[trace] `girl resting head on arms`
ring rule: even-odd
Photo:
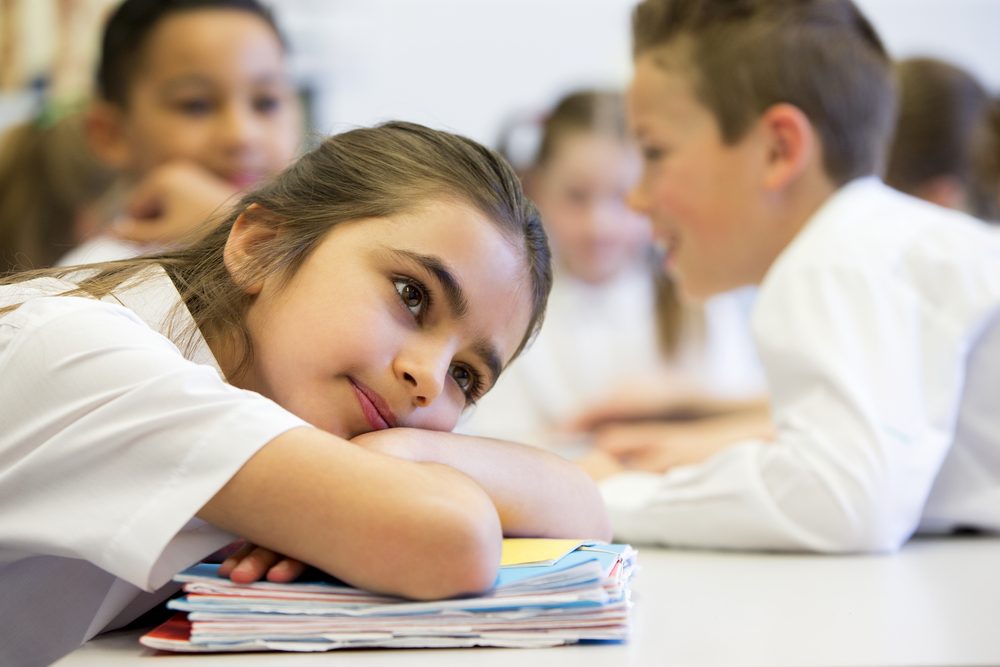
[[[172,575],[239,536],[368,589],[423,599],[487,590],[495,578],[502,535],[609,538],[608,522],[595,488],[575,466],[536,449],[448,433],[465,407],[484,394],[531,337],[541,320],[551,280],[547,244],[538,218],[505,161],[472,141],[412,124],[392,123],[337,135],[242,201],[227,218],[186,250],[92,266],[21,274],[0,283],[0,397],[4,427],[0,436],[0,615],[13,621],[0,632],[0,664],[48,663],[98,632],[127,622],[157,601]]]

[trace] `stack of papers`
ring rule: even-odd
[[[139,640],[150,648],[172,651],[201,652],[280,650],[285,651],[323,651],[343,648],[392,647],[396,648],[493,646],[498,647],[545,647],[584,641],[625,641],[629,635],[629,582],[634,568],[636,552],[629,546],[588,541],[511,539],[504,541],[501,568],[493,591],[481,596],[426,602],[375,595],[332,580],[299,581],[285,584],[262,582],[240,585],[217,575],[218,565],[199,564],[177,575],[185,595],[170,601],[167,606],[182,612]]]

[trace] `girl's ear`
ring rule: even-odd
[[[95,155],[109,167],[121,171],[130,168],[133,161],[131,147],[127,139],[125,113],[119,106],[105,101],[96,101],[88,109],[85,116],[85,129],[88,142]]]
[[[821,158],[814,130],[807,116],[796,106],[781,102],[765,110],[759,121],[765,134],[767,145],[767,155],[764,174],[764,185],[766,189],[774,191],[783,189],[798,178],[812,162]]]
[[[241,212],[232,225],[224,250],[223,258],[226,268],[237,284],[241,286],[246,293],[252,296],[258,295],[264,285],[264,274],[250,270],[264,247],[278,236],[279,232],[267,215],[267,211],[257,204],[251,204],[248,208]]]

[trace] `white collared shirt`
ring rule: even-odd
[[[0,665],[48,664],[100,631],[129,622],[171,591],[157,593],[180,570],[230,542],[235,537],[193,517],[261,446],[303,422],[263,396],[228,385],[167,274],[157,267],[149,280],[120,289],[104,300],[56,295],[76,286],[50,277],[0,288],[0,306],[23,303],[15,310],[0,316],[0,617]]]
[[[898,194],[871,177],[850,183],[828,200],[772,266],[759,289],[754,315],[754,336],[771,392],[777,441],[736,443],[700,465],[677,468],[663,475],[627,472],[601,484],[619,540],[701,547],[841,551],[892,551],[918,530],[949,531],[961,526],[1000,531],[1000,233],[968,217]]]

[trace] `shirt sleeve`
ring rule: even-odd
[[[0,320],[0,403],[4,424],[0,437],[0,542],[10,550],[83,559],[148,591],[163,585],[172,574],[228,542],[234,537],[193,517],[258,449],[285,431],[305,424],[265,397],[227,385],[214,367],[190,363],[171,342],[124,308],[81,298],[56,297],[32,300]]]
[[[777,436],[774,442],[751,441],[736,444],[699,465],[675,469],[663,475],[628,473],[606,481],[601,488],[619,539],[696,547],[819,551],[823,552],[890,551],[899,547],[916,528],[926,498],[951,441],[963,379],[967,341],[961,325],[925,301],[906,281],[827,267],[815,270],[801,269],[761,293],[754,333],[770,385]]]

